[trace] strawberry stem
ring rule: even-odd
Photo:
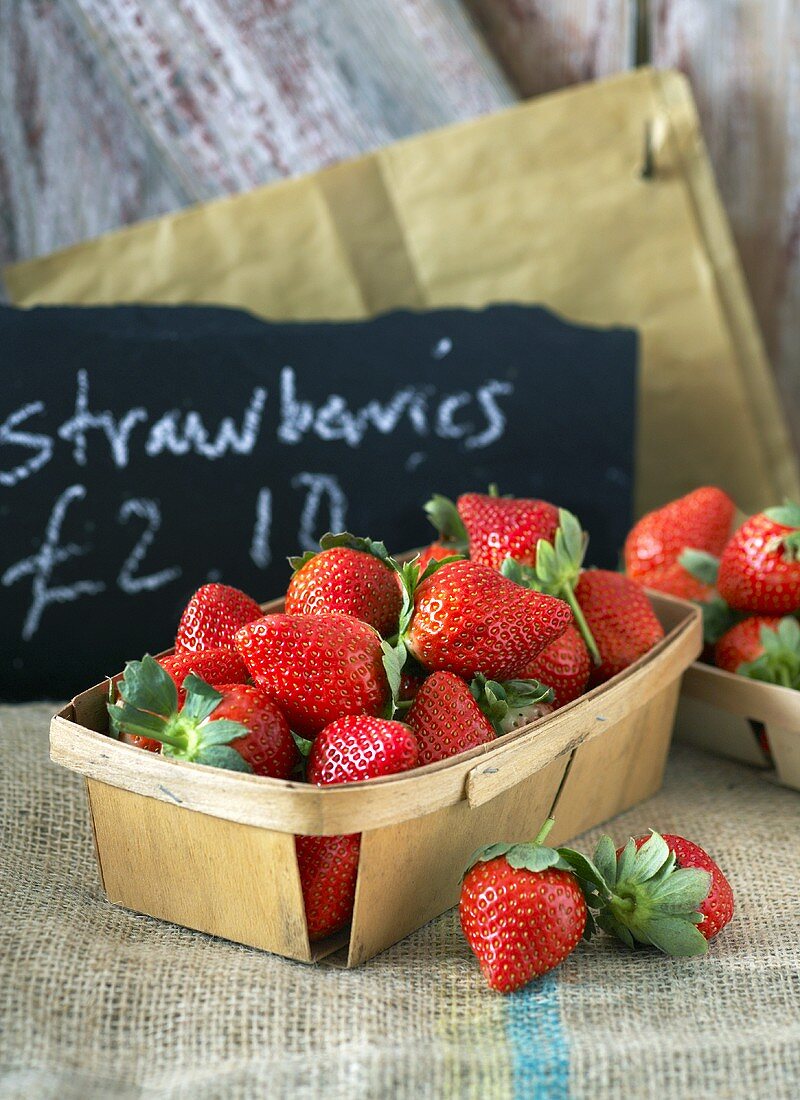
[[[551,817],[545,820],[535,838],[534,844],[543,844],[544,840],[546,839],[555,823],[555,819]]]
[[[570,584],[565,584],[562,588],[563,597],[572,610],[575,621],[593,662],[597,666],[601,664],[601,656],[596,642]]]

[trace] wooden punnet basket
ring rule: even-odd
[[[765,769],[770,768],[770,760],[759,744],[758,728],[764,726],[777,779],[782,784],[800,790],[800,692],[776,685],[758,682],[702,663],[694,663],[685,675],[678,712],[676,731],[680,739],[712,753]]]
[[[548,813],[556,814],[553,842],[561,843],[653,794],[659,788],[671,738],[682,673],[699,654],[703,640],[699,612],[693,605],[667,597],[651,597],[667,636],[646,656],[617,677],[553,714],[471,752],[406,773],[356,784],[322,788],[178,762],[118,742],[107,735],[106,683],[82,693],[51,720],[51,759],[86,776],[100,875],[108,900],[134,910],[301,961],[314,962],[347,944],[347,966],[357,966],[457,903],[462,870],[474,849],[494,841],[530,839]],[[317,944],[308,943],[293,834],[345,834],[363,833],[351,931]],[[264,611],[280,611],[283,604],[275,602]]]

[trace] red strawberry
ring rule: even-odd
[[[731,920],[734,912],[734,898],[731,886],[716,862],[698,844],[673,834],[663,834],[663,840],[674,856],[676,868],[696,868],[709,874],[711,879],[710,887],[704,899],[697,907],[696,911],[702,915],[703,919],[697,926],[698,930],[708,942]],[[650,839],[650,835],[634,838],[637,851]],[[620,848],[616,854],[620,857],[625,849]]]
[[[112,724],[116,731],[152,738],[160,742],[162,754],[183,760],[285,779],[289,777],[301,759],[286,719],[278,707],[258,688],[242,684],[225,685],[216,689],[191,672],[185,681],[186,700],[181,708],[178,703],[178,694],[170,675],[151,657],[147,656],[140,662],[129,662],[118,686],[120,702],[108,706]]]
[[[591,569],[582,573],[575,589],[575,596],[599,650],[601,661],[593,670],[590,679],[591,684],[602,683],[622,671],[650,650],[664,635],[663,629],[642,589],[624,575],[604,570]]]
[[[546,834],[549,822],[533,844],[495,844],[479,853],[464,877],[459,908],[461,927],[468,944],[477,957],[486,980],[492,989],[505,993],[511,992],[553,969],[571,954],[583,935],[587,920],[587,907],[579,881],[557,851],[542,846],[539,842]]]
[[[779,617],[754,616],[737,623],[723,634],[714,647],[714,662],[719,668],[735,674],[742,663],[754,661],[763,654],[764,649],[760,636],[761,628],[766,627],[773,631],[781,621]]]
[[[734,609],[767,615],[788,614],[800,608],[800,505],[789,503],[783,506],[752,516],[735,533],[723,551],[719,567],[718,590],[721,597]]]
[[[495,740],[495,731],[491,723],[478,706],[466,682],[450,672],[438,671],[429,676],[422,685],[407,715],[407,721],[414,731],[419,747],[419,764],[423,765],[438,761]]]
[[[775,617],[758,616],[746,619],[730,628],[717,642],[714,651],[714,660],[718,667],[753,679],[794,689],[800,689],[800,624],[791,616],[780,619]]]
[[[585,690],[591,670],[591,658],[582,637],[574,625],[570,624],[559,638],[549,644],[533,661],[524,672],[525,677],[537,680],[553,689],[555,707],[561,707],[579,697]]]
[[[474,562],[499,570],[508,555],[524,565],[534,565],[538,540],[552,541],[559,524],[558,509],[549,502],[533,499],[506,498],[469,492],[458,498],[457,508],[469,538],[469,556]]]
[[[470,685],[450,672],[440,671],[432,674],[424,681],[407,716],[408,723],[414,731],[419,745],[421,765],[444,759],[492,741],[495,737],[534,720],[549,711],[548,702],[553,697],[549,689],[532,680],[517,680],[504,683],[489,681],[483,676],[476,677]]]
[[[402,598],[396,573],[388,563],[388,554],[383,544],[345,534],[325,535],[320,542],[321,551],[290,559],[295,571],[286,593],[285,611],[290,614],[305,614],[332,612],[347,614],[366,622],[383,635],[396,633]]]
[[[699,550],[715,556],[720,555],[728,539],[735,511],[735,504],[723,491],[715,487],[702,487],[642,517],[631,530],[625,542],[624,557],[627,575],[642,585],[685,598],[703,600],[710,596],[711,588],[693,579],[678,562],[685,549]]]
[[[451,671],[467,679],[482,673],[496,681],[520,676],[540,650],[564,632],[572,617],[569,607],[562,601],[519,586],[487,566],[468,561],[459,561],[441,566],[414,588],[406,567],[406,590],[413,590],[413,612],[406,634],[407,647],[414,657],[427,669]]]
[[[381,639],[373,628],[357,619],[343,614],[321,613],[312,615],[276,614],[265,616],[243,627],[236,636],[236,645],[256,683],[274,699],[287,716],[293,730],[305,737],[312,737],[331,722],[347,715],[379,715],[387,708],[390,698],[389,684],[382,662]]]
[[[396,721],[361,715],[351,715],[339,719],[326,726],[313,741],[307,761],[307,780],[319,786],[360,781],[409,770],[418,764],[419,751],[415,735],[408,726]]]
[[[683,564],[678,562],[661,568],[653,568],[643,577],[635,577],[628,573],[631,578],[644,587],[690,601],[704,603],[712,598],[714,591],[714,586],[700,580],[687,571]]]
[[[249,679],[249,674],[243,661],[238,654],[228,649],[216,649],[193,653],[186,651],[180,651],[158,659],[158,663],[167,671],[176,685],[178,696],[178,707],[182,706],[185,698],[183,683],[189,673],[193,672],[207,683],[215,687],[221,684],[244,682]],[[122,732],[120,740],[146,750],[156,752],[160,751],[161,745],[158,741],[148,738]]]
[[[247,667],[239,654],[227,648],[205,650],[195,653],[183,650],[179,650],[170,655],[158,659],[158,663],[169,673],[178,688],[179,700],[183,701],[182,685],[187,675],[192,672],[213,686],[221,684],[243,683],[249,679]]]
[[[310,941],[317,941],[337,931],[349,922],[352,915],[357,878],[360,848],[360,834],[339,836],[299,836],[295,838],[297,858]]]
[[[441,561],[447,558],[458,556],[460,552],[451,545],[441,542],[433,542],[419,555],[418,564],[422,572],[431,561]]]
[[[438,538],[420,557],[420,570],[422,571],[430,560],[441,560],[445,557],[455,554],[466,556],[469,548],[469,539],[459,512],[452,500],[439,494],[435,494],[424,506],[426,516],[437,531]]]
[[[199,588],[191,598],[182,615],[176,637],[176,647],[192,651],[221,648],[234,649],[234,636],[239,628],[264,614],[256,601],[236,588],[218,583],[210,583]]]
[[[561,856],[590,884],[589,904],[598,910],[596,924],[632,948],[638,943],[653,946],[672,956],[693,956],[707,953],[709,940],[730,920],[733,913],[733,896],[730,886],[718,867],[699,846],[678,836],[652,831],[650,836],[631,838],[625,846],[617,850],[610,836],[600,837],[592,861],[568,849],[560,849]]]

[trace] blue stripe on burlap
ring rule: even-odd
[[[564,1100],[569,1091],[569,1054],[567,1038],[562,1025],[557,980],[553,974],[548,974],[506,998],[506,1033],[512,1058],[513,1076],[513,1096],[519,1100]]]

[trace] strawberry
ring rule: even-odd
[[[561,707],[579,697],[585,690],[591,670],[592,664],[588,650],[579,632],[574,625],[570,624],[559,638],[549,644],[533,661],[524,672],[525,677],[539,681],[553,689],[555,707]]]
[[[345,926],[351,919],[356,888],[360,848],[360,834],[338,836],[296,836],[295,841],[299,874],[304,902],[309,939],[313,942],[325,938]]]
[[[415,766],[418,758],[418,748],[412,731],[402,723],[363,716],[348,716],[330,724],[317,736],[310,749],[307,767],[307,780],[320,785],[354,782],[404,771]],[[331,934],[348,923],[352,914],[357,878],[360,835],[322,837],[296,837],[296,845],[299,870],[310,939],[315,940]]]
[[[234,649],[234,637],[238,629],[247,623],[260,617],[263,613],[256,601],[237,588],[217,583],[209,583],[199,588],[191,598],[181,617],[176,636],[176,648],[195,652],[210,649]]]
[[[409,770],[418,764],[419,750],[413,731],[401,722],[362,715],[350,715],[330,723],[314,739],[307,761],[307,780],[319,786],[338,783],[355,782]]]
[[[466,682],[451,672],[439,671],[431,674],[422,684],[407,715],[407,721],[415,733],[419,748],[419,764],[424,765],[441,760],[492,741],[495,737],[494,727],[478,706]]]
[[[462,931],[490,987],[506,994],[553,969],[571,954],[584,934],[587,922],[587,908],[580,882],[559,852],[541,845],[553,821],[548,821],[533,844],[494,844],[474,856],[463,880],[459,908]]]
[[[231,683],[243,683],[250,678],[246,665],[238,653],[226,648],[205,650],[195,653],[183,650],[177,650],[172,654],[158,659],[158,663],[170,674],[178,689],[179,701],[183,701],[182,683],[191,671],[213,686]]]
[[[800,505],[788,501],[784,506],[770,509],[751,517],[735,532],[722,553],[719,569],[718,588],[720,595],[733,609],[766,615],[781,615],[791,613],[800,607]]]
[[[294,615],[281,613],[265,616],[244,626],[236,635],[236,645],[255,681],[283,709],[295,733],[311,738],[330,723],[347,715],[380,715],[388,708],[391,696],[388,678],[382,662],[383,652],[379,635],[367,624],[348,615],[333,613]]]
[[[214,649],[195,653],[180,651],[158,659],[158,663],[169,673],[177,689],[179,707],[183,705],[185,694],[182,685],[188,674],[193,672],[206,682],[215,687],[221,684],[244,682],[249,679],[249,674],[243,661],[239,655],[228,649]],[[127,733],[121,733],[120,740],[146,750],[156,752],[160,751],[162,745],[156,740]]]
[[[575,596],[598,647],[601,660],[593,669],[590,678],[590,684],[602,683],[622,671],[650,650],[665,634],[645,594],[639,586],[624,575],[604,570],[590,569],[582,573],[575,589]]]
[[[719,557],[728,539],[735,511],[735,504],[723,491],[715,487],[707,486],[698,489],[642,517],[633,527],[627,537],[624,548],[625,571],[630,578],[645,586],[684,598],[703,600],[710,596],[711,588],[691,578],[678,560],[685,549],[693,549]]]
[[[468,535],[458,510],[452,500],[440,494],[434,494],[424,507],[427,518],[437,531],[437,539],[421,557],[420,566],[422,570],[430,559],[439,560],[443,557],[453,555],[467,556],[469,547]]]
[[[369,624],[382,635],[396,633],[402,598],[396,573],[388,563],[389,556],[383,543],[344,534],[326,534],[320,541],[321,552],[310,552],[301,557],[289,559],[295,571],[286,593],[285,611],[290,614],[308,614],[327,612],[348,614]]]
[[[720,869],[701,847],[679,836],[652,831],[650,835],[630,839],[624,847],[616,849],[610,836],[602,836],[596,848],[593,861],[567,849],[559,849],[563,857],[590,886],[587,896],[590,906],[599,910],[596,924],[631,947],[638,943],[654,946],[672,956],[691,956],[707,953],[709,940],[729,922],[733,914],[734,903],[732,890]]]
[[[729,629],[718,641],[714,649],[714,662],[719,668],[758,680],[800,690],[800,625],[795,618],[788,616],[782,619],[765,616],[755,616],[743,620]]]
[[[116,731],[150,738],[160,742],[163,755],[187,761],[285,779],[290,777],[301,758],[283,713],[261,690],[250,685],[230,684],[216,689],[191,672],[184,681],[185,702],[179,706],[177,689],[169,674],[149,655],[141,661],[129,662],[118,688],[120,702],[107,705],[112,726]]]
[[[407,563],[401,570],[405,593],[404,606],[401,615],[401,635],[410,653],[427,669],[450,671],[467,679],[482,673],[496,681],[519,676],[538,653],[565,630],[571,619],[570,608],[560,600],[518,586],[487,566],[464,560],[440,565],[432,562],[420,577],[417,563]]]
[[[637,578],[628,571],[627,575],[638,584],[653,590],[694,602],[704,603],[712,598],[714,591],[713,584],[704,583],[693,576],[680,561],[673,564],[649,570],[646,575]],[[682,557],[684,561],[689,551],[685,551]]]
[[[427,547],[420,553],[418,563],[421,571],[424,570],[431,561],[439,561],[464,555],[459,554],[452,546],[442,542],[434,542]]]
[[[447,671],[439,671],[431,674],[422,684],[407,715],[407,720],[414,732],[419,746],[419,764],[423,765],[441,760],[490,742],[498,735],[532,721],[548,710],[547,705],[552,696],[551,691],[535,681],[511,681],[501,685],[479,676],[469,685],[462,679]]]
[[[474,562],[499,570],[506,557],[510,556],[525,565],[534,565],[538,540],[552,541],[559,524],[558,511],[554,505],[542,500],[514,498],[469,493],[460,496],[457,502],[457,509],[467,533],[469,542],[469,556]]]

